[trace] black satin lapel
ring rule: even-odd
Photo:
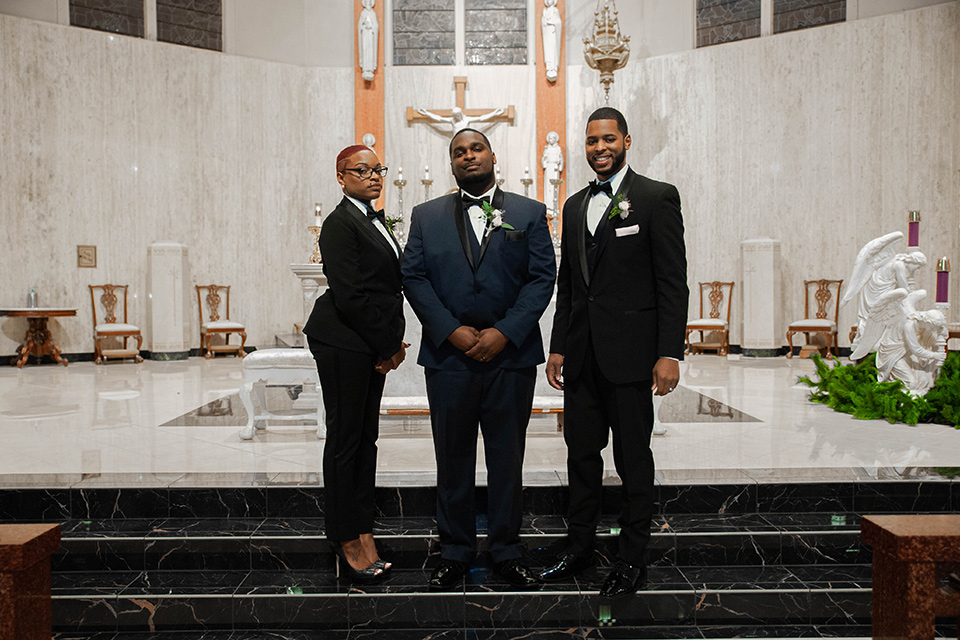
[[[493,231],[488,232],[485,230],[483,238],[480,245],[479,257],[477,261],[477,267],[483,258],[489,244]],[[494,209],[503,209],[504,192],[497,186],[494,193],[491,204]]]
[[[460,192],[458,191],[455,198],[455,205],[454,216],[457,229],[461,244],[466,257],[472,269],[475,269],[471,248],[467,233],[463,212],[463,207],[462,198]]]
[[[351,202],[347,201],[348,205],[348,209],[351,213],[358,221],[362,229],[375,241],[393,256],[396,257],[390,243],[384,236],[375,226],[372,220],[370,220],[366,214],[362,212]]]
[[[590,199],[589,192],[585,192],[580,205],[578,212],[579,217],[575,226],[576,232],[580,268],[583,279],[588,287],[590,283],[590,277],[586,254],[586,218],[587,210]]]
[[[626,197],[629,192],[632,182],[632,170],[628,169],[628,171],[621,183],[620,187],[614,196],[606,209],[598,227],[597,234],[597,247],[595,260],[597,264],[609,239],[617,226],[614,220],[609,219],[610,213],[618,201],[616,197],[622,194]]]

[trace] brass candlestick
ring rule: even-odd
[[[407,183],[407,180],[403,178],[402,169],[400,169],[399,178],[393,181],[398,190],[398,214],[395,225],[393,229],[396,239],[401,246],[405,246],[404,219],[403,190]]]
[[[553,209],[548,209],[548,216],[551,220],[551,234],[553,243],[555,247],[559,247],[560,245],[559,194],[560,187],[563,183],[562,178],[551,178],[549,181],[553,189],[553,201],[554,205]]]
[[[322,264],[322,258],[319,246],[319,238],[321,227],[319,226],[312,225],[307,228],[312,232],[314,240],[313,241],[314,250],[309,260],[309,264]]]
[[[529,190],[534,180],[530,177],[529,170],[530,169],[526,169],[524,177],[519,180],[523,186],[524,190],[524,196],[529,198]]]

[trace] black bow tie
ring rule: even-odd
[[[591,197],[596,195],[602,192],[607,194],[607,196],[612,198],[613,194],[611,183],[609,181],[601,183],[595,180],[594,180],[589,183],[590,193]]]
[[[490,198],[486,196],[479,198],[474,198],[467,195],[462,195],[463,206],[464,210],[465,210],[474,205],[479,206],[483,209],[483,203],[490,204]]]
[[[383,209],[378,210],[374,210],[371,206],[368,205],[366,211],[367,216],[372,220],[375,218],[380,220],[385,225],[385,214]]]

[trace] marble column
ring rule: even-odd
[[[146,301],[147,314],[146,337],[153,360],[186,360],[189,354],[191,331],[190,314],[193,310],[188,284],[189,280],[188,247],[178,243],[160,242],[148,246]]]
[[[741,340],[743,355],[757,357],[774,357],[779,355],[785,334],[782,330],[780,240],[763,238],[741,241],[741,277],[743,296]]]

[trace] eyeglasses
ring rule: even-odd
[[[345,168],[342,170],[353,172],[357,174],[360,179],[369,179],[374,172],[381,177],[385,177],[388,172],[388,167],[384,166],[379,166],[375,168],[364,167],[350,168]]]

